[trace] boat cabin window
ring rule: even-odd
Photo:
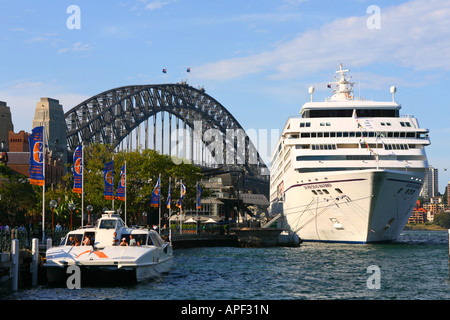
[[[82,244],[83,238],[83,234],[68,234],[66,241],[66,246],[81,246]]]
[[[100,221],[99,229],[115,229],[117,220],[113,219],[104,219]]]
[[[162,240],[161,240],[157,234],[151,233],[150,232],[150,236],[148,240],[149,243],[147,244],[151,245],[162,246],[163,244]],[[151,242],[153,243],[150,243]]]
[[[146,245],[147,238],[147,234],[131,234],[136,242],[136,246]],[[121,237],[124,238],[125,238],[125,242],[130,245],[130,234],[122,234]]]

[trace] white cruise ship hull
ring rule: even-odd
[[[424,173],[418,172],[405,172],[388,170],[369,169],[349,171],[327,171],[307,173],[293,173],[289,184],[285,180],[285,187],[284,200],[282,204],[284,214],[289,227],[304,241],[344,242],[355,243],[367,243],[393,241],[397,239],[407,222],[418,197],[422,184]]]

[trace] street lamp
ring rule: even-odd
[[[49,204],[52,210],[52,236],[53,238],[54,222],[54,208],[58,207],[57,206],[57,201],[53,200],[51,200]]]
[[[90,225],[91,213],[93,211],[93,207],[92,205],[88,205],[86,208],[89,214],[88,219],[88,225]]]
[[[72,221],[73,215],[73,211],[75,208],[76,207],[74,203],[69,203],[68,207],[71,212],[71,216],[70,229],[73,230],[73,225],[72,223],[73,219]]]

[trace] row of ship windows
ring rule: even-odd
[[[408,189],[403,193],[406,195],[412,195],[417,191],[413,189],[412,189]],[[397,192],[398,195],[402,190],[403,192],[403,188],[400,188]]]
[[[315,156],[307,155],[305,156],[297,156],[295,161],[331,161],[354,160],[360,160],[365,161],[372,160],[376,160],[376,157],[373,155],[333,155],[329,156],[319,155]],[[425,161],[427,157],[420,155],[408,155],[404,156],[396,155],[380,155],[379,160],[405,161]]]
[[[345,138],[350,137],[350,138],[355,137],[370,137],[368,138],[376,137],[387,138],[385,137],[392,138],[426,138],[429,136],[425,133],[417,132],[367,132],[363,134],[362,132],[307,132],[303,133],[292,133],[287,137],[291,139],[296,139],[300,137],[303,138],[341,138],[341,137]]]
[[[298,149],[302,149],[323,150],[330,150],[355,148],[367,148],[367,144],[361,143],[359,144],[314,144],[296,145],[295,148]],[[369,148],[376,148],[380,147],[386,150],[407,150],[416,148],[416,145],[400,144],[380,144],[379,145],[369,144]]]
[[[310,127],[311,125],[311,123],[309,122],[301,122],[300,125],[300,127]],[[411,127],[411,123],[407,122],[400,122],[400,125],[403,127]],[[389,122],[381,122],[379,123],[383,126],[391,126],[391,123]],[[320,122],[320,126],[331,126],[331,123],[329,122],[325,122],[327,123],[322,122],[321,124]]]
[[[311,190],[311,192],[315,195],[326,195],[330,194],[328,190],[326,189],[321,189],[323,190],[317,189],[315,190]],[[408,189],[403,193],[406,195],[412,195],[414,194],[416,190],[412,189]],[[336,188],[335,191],[341,194],[343,193],[340,188]],[[397,193],[398,194],[403,191],[403,188],[400,188]]]
[[[329,193],[330,192],[326,189],[321,189],[323,190],[316,189],[318,190],[311,190],[311,192],[315,195],[321,195],[325,194],[328,195]],[[341,194],[343,193],[341,189],[337,188],[335,188],[336,191]]]

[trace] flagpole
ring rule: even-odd
[[[198,206],[199,188],[198,181],[197,183],[196,198],[195,202],[196,210],[196,234],[198,234]]]
[[[43,123],[43,135],[42,139],[43,143],[43,178],[44,176],[43,190],[42,195],[43,193],[42,208],[42,242],[45,243],[45,189],[46,175],[45,171],[46,163],[46,138],[45,140],[46,133],[45,120]]]
[[[124,175],[125,179],[124,183],[125,188],[124,193],[125,191],[125,202],[124,206],[125,212],[125,226],[127,222],[127,191],[126,193],[127,183],[126,174],[127,170],[126,163],[126,159],[125,161],[125,168],[124,168],[125,170]]]
[[[84,152],[84,144],[83,141],[81,145],[82,147],[82,167],[81,166],[82,170],[82,200],[81,198],[82,203],[81,208],[82,206],[81,215],[81,227],[83,227],[84,211],[84,173],[85,169]]]
[[[112,179],[113,185],[112,189],[113,188],[112,203],[112,211],[114,211],[114,196],[115,198],[114,193],[114,179]],[[114,164],[114,153],[112,157],[113,163]],[[113,177],[114,175],[114,165],[113,166]]]
[[[182,202],[180,202],[180,234],[182,234],[182,217],[183,213],[182,208]],[[182,196],[182,178],[180,181],[180,200]]]
[[[169,231],[169,239],[171,242],[171,226],[170,222],[171,214],[171,207],[170,203],[171,197],[171,177],[169,177],[169,190],[167,204],[169,211],[169,217],[168,221]]]
[[[159,174],[159,201],[158,205],[159,211],[159,224],[158,231],[160,235],[161,233],[161,174]]]

